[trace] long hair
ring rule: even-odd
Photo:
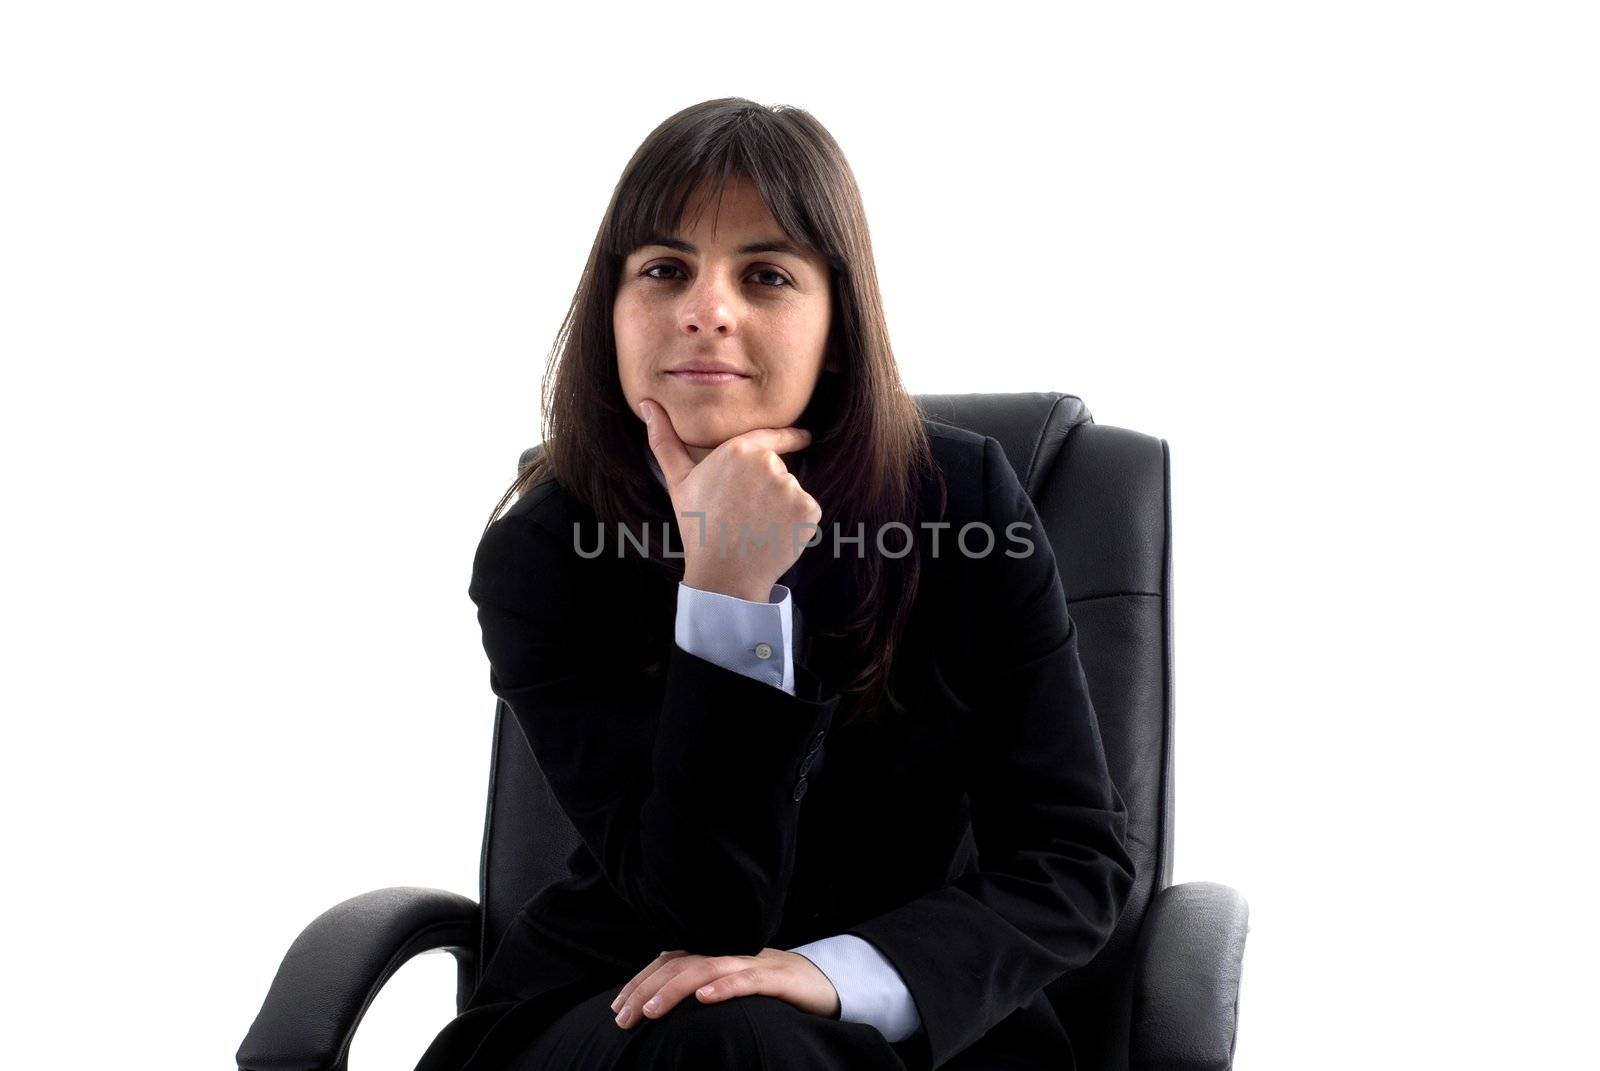
[[[490,515],[491,525],[512,497],[552,479],[588,505],[604,525],[627,524],[651,515],[650,497],[661,490],[647,464],[645,428],[629,407],[619,380],[612,312],[625,257],[652,237],[675,232],[695,191],[705,187],[707,204],[733,179],[751,182],[790,241],[821,255],[829,263],[832,309],[824,370],[798,424],[813,433],[802,463],[804,489],[823,507],[822,531],[864,536],[865,553],[850,557],[850,614],[835,622],[805,622],[809,631],[852,640],[849,679],[838,683],[845,723],[876,719],[884,705],[904,709],[889,690],[889,676],[916,592],[922,561],[917,539],[901,558],[875,552],[877,534],[892,520],[917,530],[917,487],[924,477],[938,482],[942,514],[944,491],[916,402],[904,389],[890,345],[865,213],[853,174],[834,138],[803,109],[730,97],[697,103],[665,119],[637,148],[616,185],[565,319],[549,355],[543,382],[543,451],[517,477]],[[681,578],[682,559],[648,557]],[[833,549],[831,534],[815,550]]]

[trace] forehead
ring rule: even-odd
[[[630,256],[648,255],[650,249],[668,248],[691,256],[721,254],[740,256],[758,253],[786,254],[819,271],[827,261],[825,255],[788,236],[764,202],[757,187],[748,179],[734,174],[718,189],[709,179],[694,187],[686,197],[677,225],[666,231],[660,218],[654,222],[655,230],[645,229],[630,252]]]
[[[731,250],[736,255],[767,253],[787,254],[804,260],[820,259],[815,255],[792,242],[778,232],[766,237],[760,237],[741,243]],[[649,238],[639,247],[664,247],[692,255],[697,255],[703,251],[702,247],[684,238],[673,235],[657,235]],[[710,247],[726,245],[726,241],[710,243]]]
[[[753,185],[733,178],[717,193],[704,183],[690,195],[676,228],[669,233],[656,233],[647,236],[642,244],[658,244],[690,253],[713,249],[729,249],[738,254],[765,252],[785,253],[804,258],[813,256],[801,243],[789,239]]]
[[[711,233],[714,227],[718,233],[725,227],[737,230],[742,229],[769,228],[774,231],[780,231],[778,224],[752,182],[733,176],[717,190],[709,183],[703,183],[690,193],[678,226],[679,231]]]

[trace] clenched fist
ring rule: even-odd
[[[665,478],[683,543],[686,583],[691,587],[764,603],[774,585],[817,534],[822,511],[779,456],[805,448],[811,441],[810,431],[797,427],[757,428],[725,440],[696,464],[679,438],[666,409],[652,400],[641,400],[640,411],[646,421],[648,442]]]

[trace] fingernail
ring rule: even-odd
[[[619,996],[611,1002],[610,1007],[613,1012],[617,1012],[621,999],[620,993]]]
[[[641,414],[647,425],[651,420],[653,408],[649,403],[645,402],[640,405]]]
[[[699,995],[703,997],[708,997],[712,995],[714,991],[713,985],[707,985],[702,987],[698,991]]]
[[[647,1011],[652,1012],[658,1009],[660,1005],[659,999],[658,997],[654,997],[644,1005],[644,1009]]]
[[[621,1027],[626,1027],[631,1015],[631,1008],[626,1007],[617,1015],[616,1020],[617,1024]]]

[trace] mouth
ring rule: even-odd
[[[738,382],[750,377],[734,372],[722,371],[675,370],[665,373],[670,377],[683,382],[704,385],[714,385]]]

